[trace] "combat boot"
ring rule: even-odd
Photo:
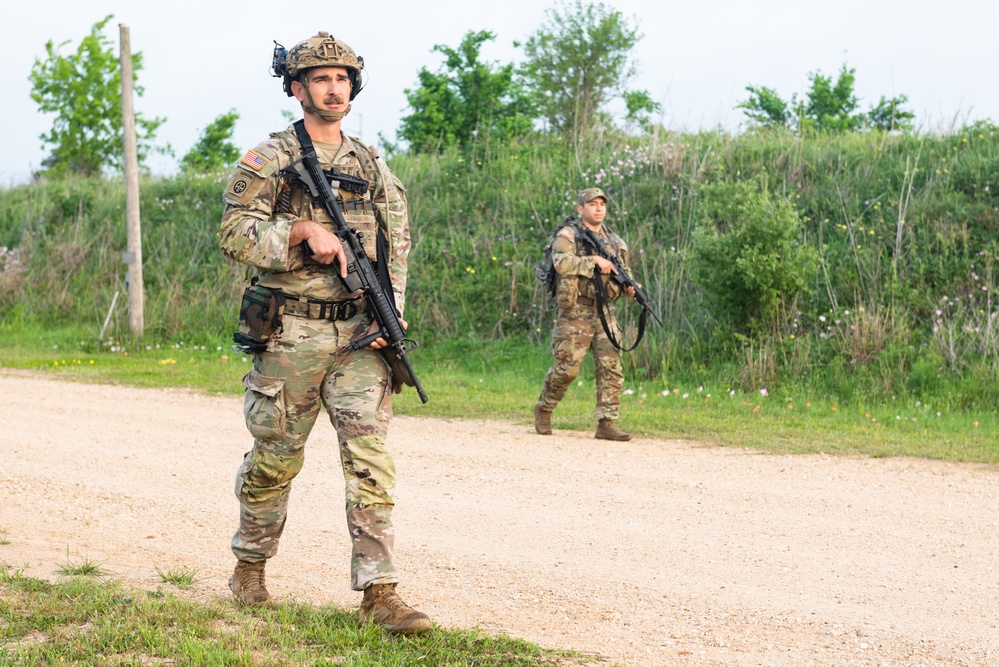
[[[534,420],[536,432],[541,435],[552,435],[552,428],[550,418],[552,412],[543,410],[540,405],[535,405],[534,410]]]
[[[230,588],[238,602],[244,605],[262,605],[269,600],[270,596],[265,586],[265,576],[264,571],[266,561],[252,562],[240,560],[237,564],[234,572],[229,581]]]
[[[631,434],[624,432],[617,428],[613,420],[604,418],[599,420],[598,428],[595,434],[595,439],[603,439],[617,441],[627,441],[631,439]]]
[[[373,622],[392,632],[404,634],[412,634],[425,632],[431,628],[431,621],[427,615],[408,606],[395,591],[396,584],[373,584],[365,589],[360,609],[359,618],[361,622]]]

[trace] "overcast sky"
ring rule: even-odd
[[[369,81],[345,122],[346,130],[374,143],[380,132],[392,141],[406,106],[404,89],[413,86],[420,67],[438,68],[440,57],[430,51],[435,44],[457,45],[468,30],[492,30],[498,37],[483,50],[486,61],[519,61],[523,53],[512,44],[536,31],[552,1],[508,0],[500,4],[450,0],[418,2],[397,0],[331,3],[191,0],[156,2],[141,0],[36,0],[11,4],[5,12],[5,33],[0,43],[0,87],[3,91],[4,150],[0,155],[0,185],[24,182],[48,153],[38,137],[51,127],[52,117],[40,114],[30,96],[29,74],[35,58],[43,57],[45,41],[70,41],[62,53],[71,53],[96,21],[114,13],[104,32],[118,48],[118,23],[129,25],[133,50],[143,52],[144,68],[138,78],[146,93],[135,105],[144,115],[166,117],[157,142],[171,144],[177,156],[150,158],[153,173],[171,173],[209,121],[232,108],[241,115],[232,140],[240,147],[251,147],[286,124],[280,111],[297,109],[268,71],[274,39],[289,47],[323,29],[350,45],[364,58]],[[780,0],[705,0],[679,3],[666,0],[614,0],[607,3],[637,23],[644,37],[635,50],[640,72],[632,87],[645,89],[664,106],[664,123],[669,129],[738,128],[744,117],[734,106],[747,97],[746,84],[773,86],[784,98],[807,89],[809,71],[835,75],[844,61],[856,69],[856,88],[864,110],[882,95],[907,94],[921,125],[932,130],[983,118],[999,119],[999,83],[995,29],[999,22],[999,3],[986,0],[949,2],[878,0],[819,2]]]

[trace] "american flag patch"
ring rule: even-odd
[[[258,171],[264,167],[269,161],[269,160],[253,150],[248,150],[244,155],[241,160],[242,163],[255,170]]]

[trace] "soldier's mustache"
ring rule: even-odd
[[[344,104],[344,98],[340,95],[333,94],[328,96],[324,100],[324,104],[330,105],[333,104]]]

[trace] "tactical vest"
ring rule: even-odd
[[[576,280],[576,292],[578,296],[593,303],[596,297],[595,285],[592,278],[581,276],[559,276],[559,280]],[[615,256],[619,256],[621,244],[621,239],[604,223],[601,228],[605,235],[603,239],[607,247],[612,250]],[[603,281],[605,298],[609,301],[616,301],[621,295],[621,290],[619,286],[611,281]],[[574,232],[574,238],[576,246],[576,254],[581,257],[588,257],[597,253],[583,243]]]

